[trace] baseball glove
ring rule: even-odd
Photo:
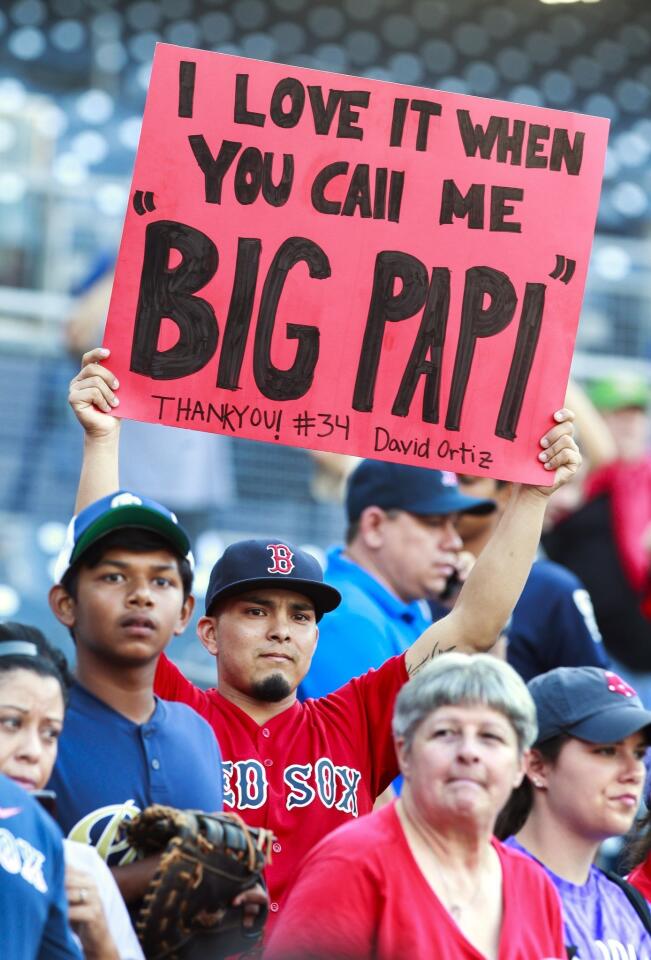
[[[262,871],[270,857],[273,834],[269,830],[248,828],[237,814],[222,813],[208,814],[198,811],[185,811],[154,804],[123,826],[130,845],[142,856],[162,853],[160,863],[136,918],[136,928],[145,956],[150,960],[199,960],[209,957],[213,960],[249,949],[261,936],[267,913],[266,907],[261,908],[251,929],[242,927],[243,907],[232,907],[232,900],[238,894],[263,882]]]

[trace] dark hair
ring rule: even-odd
[[[137,527],[126,527],[112,531],[91,545],[83,554],[66,572],[61,581],[62,587],[76,600],[79,574],[82,569],[93,569],[99,565],[109,550],[119,548],[134,553],[148,553],[163,550],[169,551],[176,559],[183,587],[184,601],[188,597],[192,589],[193,573],[189,560],[178,552],[173,545],[162,536],[145,528]]]
[[[345,544],[348,546],[354,541],[360,532],[361,520],[361,516],[348,524],[345,535]],[[394,519],[401,513],[408,512],[397,508],[381,508],[388,518]]]
[[[348,524],[345,534],[345,544],[349,545],[355,540],[359,533],[360,523],[359,519],[356,519]]]
[[[628,873],[636,866],[646,860],[651,850],[651,810],[647,810],[647,813],[635,822],[634,829],[628,837],[622,854],[621,867]]]
[[[533,805],[533,788],[529,779],[526,775],[521,784],[513,790],[506,804],[498,816],[494,830],[495,835],[499,840],[504,840],[520,831],[528,818]],[[536,745],[535,743],[532,749],[536,750],[544,759],[552,764],[556,762],[564,745],[572,738],[567,734],[561,734]]]
[[[34,627],[16,622],[0,622],[0,673],[21,669],[29,670],[45,677],[53,677],[59,682],[64,701],[67,705],[69,689],[72,683],[72,679],[65,656],[61,651],[50,644],[41,631]],[[28,644],[36,648],[35,652],[26,648],[24,652],[15,652],[3,654],[3,645],[12,642]]]

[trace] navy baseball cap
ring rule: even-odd
[[[613,743],[641,730],[651,739],[651,712],[647,710],[633,688],[613,672],[594,667],[559,667],[533,678],[527,685],[536,706],[538,722],[537,744],[563,734],[595,743]]]
[[[94,502],[70,520],[64,545],[57,559],[54,570],[55,582],[59,583],[73,564],[81,558],[88,548],[113,530],[128,528],[141,528],[157,533],[194,567],[189,537],[172,512],[162,504],[141,495],[122,489]]]
[[[463,513],[486,514],[493,512],[496,508],[495,502],[489,499],[480,499],[466,496],[460,492],[456,475],[451,472],[430,469],[409,465],[367,459],[362,461],[350,475],[348,479],[345,503],[349,522],[355,522],[366,507],[376,506],[386,510],[397,509],[420,515],[444,515],[457,512]]]
[[[258,587],[281,588],[295,591],[309,597],[314,603],[317,621],[325,613],[337,607],[342,599],[339,591],[323,582],[323,573],[319,562],[311,555],[284,541],[263,539],[237,541],[228,546],[211,571],[205,602],[206,615],[216,602]]]

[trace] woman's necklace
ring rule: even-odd
[[[409,814],[403,804],[403,810],[408,823],[423,842],[431,863],[433,864],[442,886],[445,900],[444,905],[458,925],[464,911],[467,911],[474,907],[482,889],[483,885],[478,878],[474,892],[468,900],[462,901],[453,895],[448,879],[442,867],[438,857],[434,851],[426,834],[420,826]]]
[[[445,904],[446,908],[458,925],[464,910],[470,910],[475,904],[478,898],[482,885],[478,881],[474,892],[470,899],[462,902],[455,900],[444,872],[434,852],[429,848],[431,859],[435,866],[445,892]]]

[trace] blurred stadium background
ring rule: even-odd
[[[598,225],[579,336],[575,372],[580,378],[622,367],[651,371],[651,110],[651,6],[647,0],[501,0],[331,0],[18,0],[0,3],[0,454],[0,616],[37,624],[71,652],[71,645],[45,604],[51,566],[72,509],[80,457],[80,434],[66,406],[67,382],[78,368],[78,357],[68,349],[66,325],[80,295],[109,268],[119,241],[154,45],[159,40],[245,56],[610,117],[612,126]],[[282,534],[321,550],[339,535],[343,523],[340,505],[318,496],[312,458],[304,451],[210,438],[218,452],[204,471],[198,460],[193,475],[205,479],[196,491],[190,476],[179,508],[197,539],[200,594],[212,560],[227,541],[242,535]],[[196,682],[211,682],[215,669],[194,640],[192,628],[172,649]],[[127,452],[130,471],[139,474],[138,441]],[[149,454],[142,470],[157,471]]]

